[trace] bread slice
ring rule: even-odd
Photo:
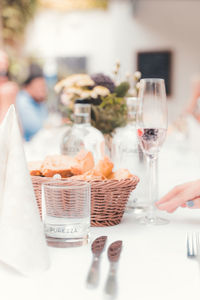
[[[103,159],[98,162],[95,168],[95,170],[103,176],[107,178],[112,172],[112,170],[114,166],[113,164],[107,156],[106,155]]]
[[[82,174],[80,169],[77,164],[77,162],[75,158],[63,155],[54,155],[50,156],[47,156],[43,162],[40,169],[43,176],[48,177],[52,177],[56,174],[60,174],[62,178],[66,178],[71,176],[73,175],[77,175]]]
[[[41,176],[42,174],[40,170],[42,163],[42,161],[30,161],[32,162],[28,162],[28,168],[31,176]]]
[[[85,173],[94,168],[94,159],[92,153],[87,151],[83,149],[83,150],[80,151],[75,157],[76,160],[78,165],[81,170],[82,174]]]
[[[41,172],[43,176],[48,177],[52,177],[56,174],[60,174],[62,178],[65,178],[70,177],[74,175],[80,175],[88,171],[94,167],[94,161],[92,153],[84,150],[81,150],[75,157],[71,157],[66,155],[59,155],[47,156],[41,166]]]
[[[127,170],[129,169],[120,169],[115,172],[111,173],[109,177],[107,178],[110,179],[114,179],[118,180],[131,178],[134,176]]]

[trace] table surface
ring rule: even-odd
[[[103,228],[92,228],[91,233],[92,239],[101,235],[108,235],[108,245],[112,242],[119,239],[123,239],[123,250],[121,256],[117,275],[118,281],[118,295],[117,299],[124,300],[139,299],[144,300],[149,299],[156,300],[199,299],[200,295],[200,280],[199,267],[197,262],[186,258],[186,232],[199,230],[200,224],[200,213],[196,210],[191,212],[189,209],[182,209],[172,215],[168,216],[170,223],[164,226],[144,226],[139,224],[132,214],[125,216],[121,224],[113,227]],[[16,299],[24,299],[35,300],[46,299],[51,300],[55,299],[64,300],[68,299],[72,300],[83,299],[106,299],[103,292],[105,283],[109,268],[106,252],[102,254],[100,284],[98,288],[94,290],[90,290],[86,288],[85,279],[92,260],[90,245],[77,248],[68,248],[62,249],[49,247],[49,251],[51,260],[51,268],[47,271],[33,278],[26,278],[15,273],[1,266],[0,275],[1,286],[0,293],[1,299],[7,300]]]
[[[91,228],[91,241],[101,235],[108,235],[107,247],[112,242],[116,240],[123,240],[123,249],[120,260],[117,274],[118,286],[118,300],[130,300],[134,299],[141,300],[177,300],[200,299],[200,281],[199,266],[197,262],[186,257],[186,232],[200,231],[200,210],[194,210],[186,208],[180,208],[174,214],[164,214],[170,221],[168,225],[158,226],[147,226],[139,224],[135,213],[125,214],[121,223],[117,226],[100,228]],[[103,292],[109,268],[106,251],[102,254],[100,283],[98,288],[94,290],[87,289],[85,282],[89,267],[92,261],[92,254],[90,248],[90,244],[82,247],[61,249],[48,247],[51,261],[51,265],[50,269],[43,273],[31,278],[24,277],[2,265],[0,269],[0,280],[1,284],[0,293],[0,298],[4,300],[12,300],[16,298],[23,300],[38,300],[42,299],[75,300],[81,299],[88,300],[101,300],[106,299]],[[159,159],[159,188],[161,196],[174,186],[174,185],[199,178],[200,157],[197,152],[190,151],[186,151],[182,145],[176,145],[176,150],[171,143],[164,146]]]

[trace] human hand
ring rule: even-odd
[[[178,207],[186,207],[187,205],[187,201],[193,200],[194,204],[191,208],[200,208],[200,180],[196,180],[196,181],[189,182],[181,185],[179,185],[174,188],[157,202],[156,203],[157,208],[161,210],[164,210],[170,213],[174,212]]]

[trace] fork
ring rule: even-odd
[[[200,256],[200,242],[199,233],[195,233],[196,232],[189,234],[188,232],[187,235],[187,257],[189,258],[198,259]]]

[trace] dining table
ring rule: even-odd
[[[172,214],[160,211],[156,212],[170,221],[167,225],[144,225],[139,222],[139,214],[133,210],[125,213],[120,224],[106,227],[90,227],[90,240],[88,244],[80,247],[64,248],[48,247],[51,264],[50,268],[44,272],[30,277],[25,277],[2,263],[0,269],[0,299],[5,300],[19,299],[24,300],[41,300],[45,299],[52,300],[99,300],[110,299],[105,292],[105,286],[110,267],[107,253],[108,245],[117,240],[123,240],[123,245],[116,276],[117,282],[117,291],[116,300],[186,300],[191,299],[200,300],[200,263],[196,260],[187,257],[186,240],[187,233],[200,232],[200,210],[187,208],[179,208]],[[174,139],[168,138],[159,155],[158,181],[159,191],[159,198],[176,185],[199,178],[200,162],[200,156],[198,151],[190,146],[190,142],[179,142],[177,135]],[[94,239],[105,234],[108,238],[105,249],[101,256],[100,265],[100,279],[99,284],[95,289],[88,288],[86,281],[87,275],[92,262],[91,244]]]

